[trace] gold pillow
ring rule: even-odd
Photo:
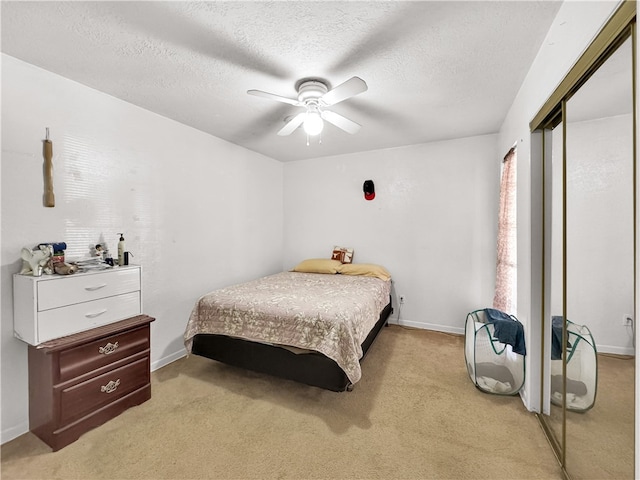
[[[294,267],[292,271],[296,272],[313,273],[334,274],[338,273],[338,268],[343,264],[338,260],[318,258],[319,259],[308,259],[304,260]]]
[[[386,281],[391,279],[390,273],[382,266],[374,264],[363,264],[354,263],[350,264],[341,264],[338,269],[338,273],[348,275],[359,275],[379,278],[380,279]]]

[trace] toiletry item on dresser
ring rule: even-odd
[[[125,240],[123,236],[123,233],[119,233],[120,236],[117,249],[118,253],[118,265],[120,266],[124,266],[125,264],[124,254],[125,244]]]

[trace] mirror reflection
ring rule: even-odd
[[[634,474],[634,297],[633,126],[632,59],[631,38],[628,38],[566,103],[565,237],[566,259],[564,277],[566,292],[566,310],[564,358],[566,365],[565,399],[566,445],[566,468],[573,478],[633,478]],[[562,392],[552,392],[550,402],[562,404]],[[553,320],[562,323],[562,314],[554,314],[560,316]]]
[[[545,132],[545,285],[544,289],[545,353],[542,412],[557,454],[569,477],[577,479],[634,478],[634,381],[635,377],[634,246],[634,162],[632,38],[628,38],[562,106],[562,122],[558,115]]]

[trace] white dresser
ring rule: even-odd
[[[13,278],[14,306],[14,332],[15,336],[31,345],[37,345],[50,340],[88,330],[141,314],[142,313],[141,266],[131,265],[107,270],[66,275],[43,275],[39,277],[15,274]]]

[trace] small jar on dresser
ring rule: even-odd
[[[14,332],[16,337],[28,343],[29,379],[29,429],[55,451],[78,439],[85,432],[104,423],[130,407],[144,402],[151,397],[150,372],[150,324],[154,319],[142,313],[141,267],[132,265],[105,270],[67,275],[29,276],[14,274]]]

